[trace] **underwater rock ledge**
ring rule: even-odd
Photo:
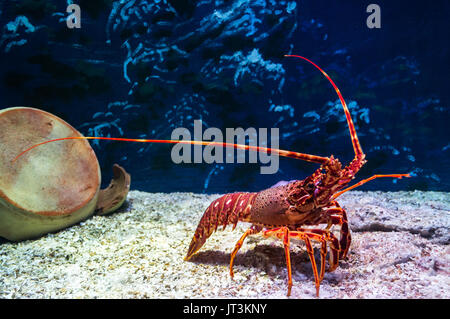
[[[108,216],[95,216],[75,226],[38,239],[15,243],[4,241],[0,244],[0,298],[286,298],[287,286],[287,275],[282,243],[273,239],[265,239],[260,236],[249,236],[235,259],[235,281],[230,279],[228,267],[230,254],[236,242],[249,225],[241,222],[233,232],[230,228],[214,233],[198,253],[188,262],[183,260],[199,219],[211,201],[220,196],[188,193],[148,193],[131,190],[127,202],[118,212]],[[342,262],[334,272],[326,273],[320,289],[320,298],[450,298],[450,251],[449,247],[450,209],[450,193],[438,192],[369,192],[353,191],[343,195],[339,202],[348,212],[353,238],[348,260]],[[303,245],[294,240],[290,243],[293,275],[292,298],[315,298],[314,281],[310,263]],[[318,262],[320,249],[315,249]]]

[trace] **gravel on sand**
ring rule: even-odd
[[[188,193],[149,193],[131,190],[127,201],[119,211],[107,216],[94,216],[74,226],[40,238],[16,243],[5,241],[0,242],[0,298],[287,298],[287,273],[282,242],[257,235],[249,236],[235,259],[234,280],[230,278],[228,269],[230,254],[235,244],[250,224],[240,223],[233,232],[230,226],[224,231],[218,231],[212,235],[198,253],[189,261],[183,260],[199,220],[209,203],[220,196]],[[349,255],[334,272],[326,273],[320,288],[320,298],[450,298],[450,193],[438,192],[370,192],[352,191],[341,196],[340,203],[347,211],[353,239]],[[291,255],[293,283],[291,298],[315,298],[314,276],[303,242],[291,240]],[[319,246],[315,244],[316,261],[320,264]]]

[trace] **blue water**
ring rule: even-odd
[[[381,7],[381,29],[369,29],[366,24],[366,7],[374,1],[284,1],[267,0],[247,1],[148,1],[144,0],[114,1],[2,1],[0,5],[0,108],[23,105],[43,109],[63,118],[85,135],[138,138],[170,139],[172,130],[178,127],[192,128],[194,119],[201,119],[205,127],[230,128],[243,127],[268,128],[277,127],[280,131],[280,148],[324,156],[334,155],[346,163],[354,157],[344,115],[332,86],[314,67],[300,60],[283,58],[284,54],[302,54],[320,65],[336,82],[349,105],[363,149],[369,161],[356,177],[360,179],[376,174],[410,173],[415,177],[405,180],[378,179],[360,188],[367,190],[431,190],[450,191],[449,95],[447,74],[450,67],[448,38],[450,6],[449,1],[435,1],[429,5],[419,2],[375,1]],[[260,164],[173,164],[170,155],[172,146],[92,141],[92,145],[99,159],[105,183],[110,179],[112,163],[119,163],[132,175],[132,188],[153,192],[183,191],[221,193],[239,190],[254,191],[269,187],[280,180],[302,179],[316,169],[317,165],[281,157],[278,174],[260,175]],[[68,29],[66,7],[72,3],[80,4],[81,11],[81,29]]]

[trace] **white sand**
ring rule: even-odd
[[[38,239],[15,243],[4,241],[0,244],[0,298],[262,298],[286,298],[287,286],[287,274],[282,243],[273,239],[265,239],[257,235],[247,238],[235,261],[235,281],[230,279],[228,267],[230,253],[236,242],[249,225],[241,222],[232,233],[231,227],[213,234],[199,252],[188,263],[183,260],[199,219],[211,201],[220,196],[185,193],[147,193],[131,190],[128,201],[120,211],[105,217],[95,216],[80,224],[54,234],[50,234]],[[321,286],[320,298],[450,298],[450,231],[450,194],[437,192],[402,192],[390,193],[357,191],[344,194],[340,202],[348,211],[353,240],[348,260],[341,262],[337,270],[326,274]],[[292,241],[292,253],[293,285],[291,298],[315,298],[315,287],[310,263],[302,243]],[[319,263],[319,250],[316,248],[316,258]]]

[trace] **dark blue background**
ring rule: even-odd
[[[450,2],[368,1],[148,1],[144,0],[120,1],[73,1],[81,6],[81,29],[67,29],[66,22],[68,1],[37,1],[3,1],[0,5],[0,64],[0,108],[23,105],[43,109],[63,118],[85,135],[168,139],[175,127],[191,128],[194,119],[202,119],[206,126],[223,129],[230,127],[279,127],[281,136],[280,148],[325,156],[334,155],[346,163],[352,159],[353,153],[342,109],[337,106],[337,97],[331,86],[315,68],[300,60],[282,58],[286,52],[306,56],[324,68],[337,84],[350,107],[368,163],[356,177],[365,178],[377,173],[412,173],[415,178],[399,180],[378,179],[360,189],[385,190],[432,190],[449,191],[449,94],[448,90]],[[156,192],[183,191],[221,193],[239,190],[254,191],[268,187],[280,180],[302,179],[313,172],[317,165],[281,157],[279,173],[272,175],[260,175],[258,164],[189,164],[175,165],[170,158],[171,146],[109,142],[92,142],[102,167],[105,184],[109,181],[112,163],[119,163],[132,174],[132,189]],[[381,29],[368,29],[366,7],[371,2],[381,6]]]

